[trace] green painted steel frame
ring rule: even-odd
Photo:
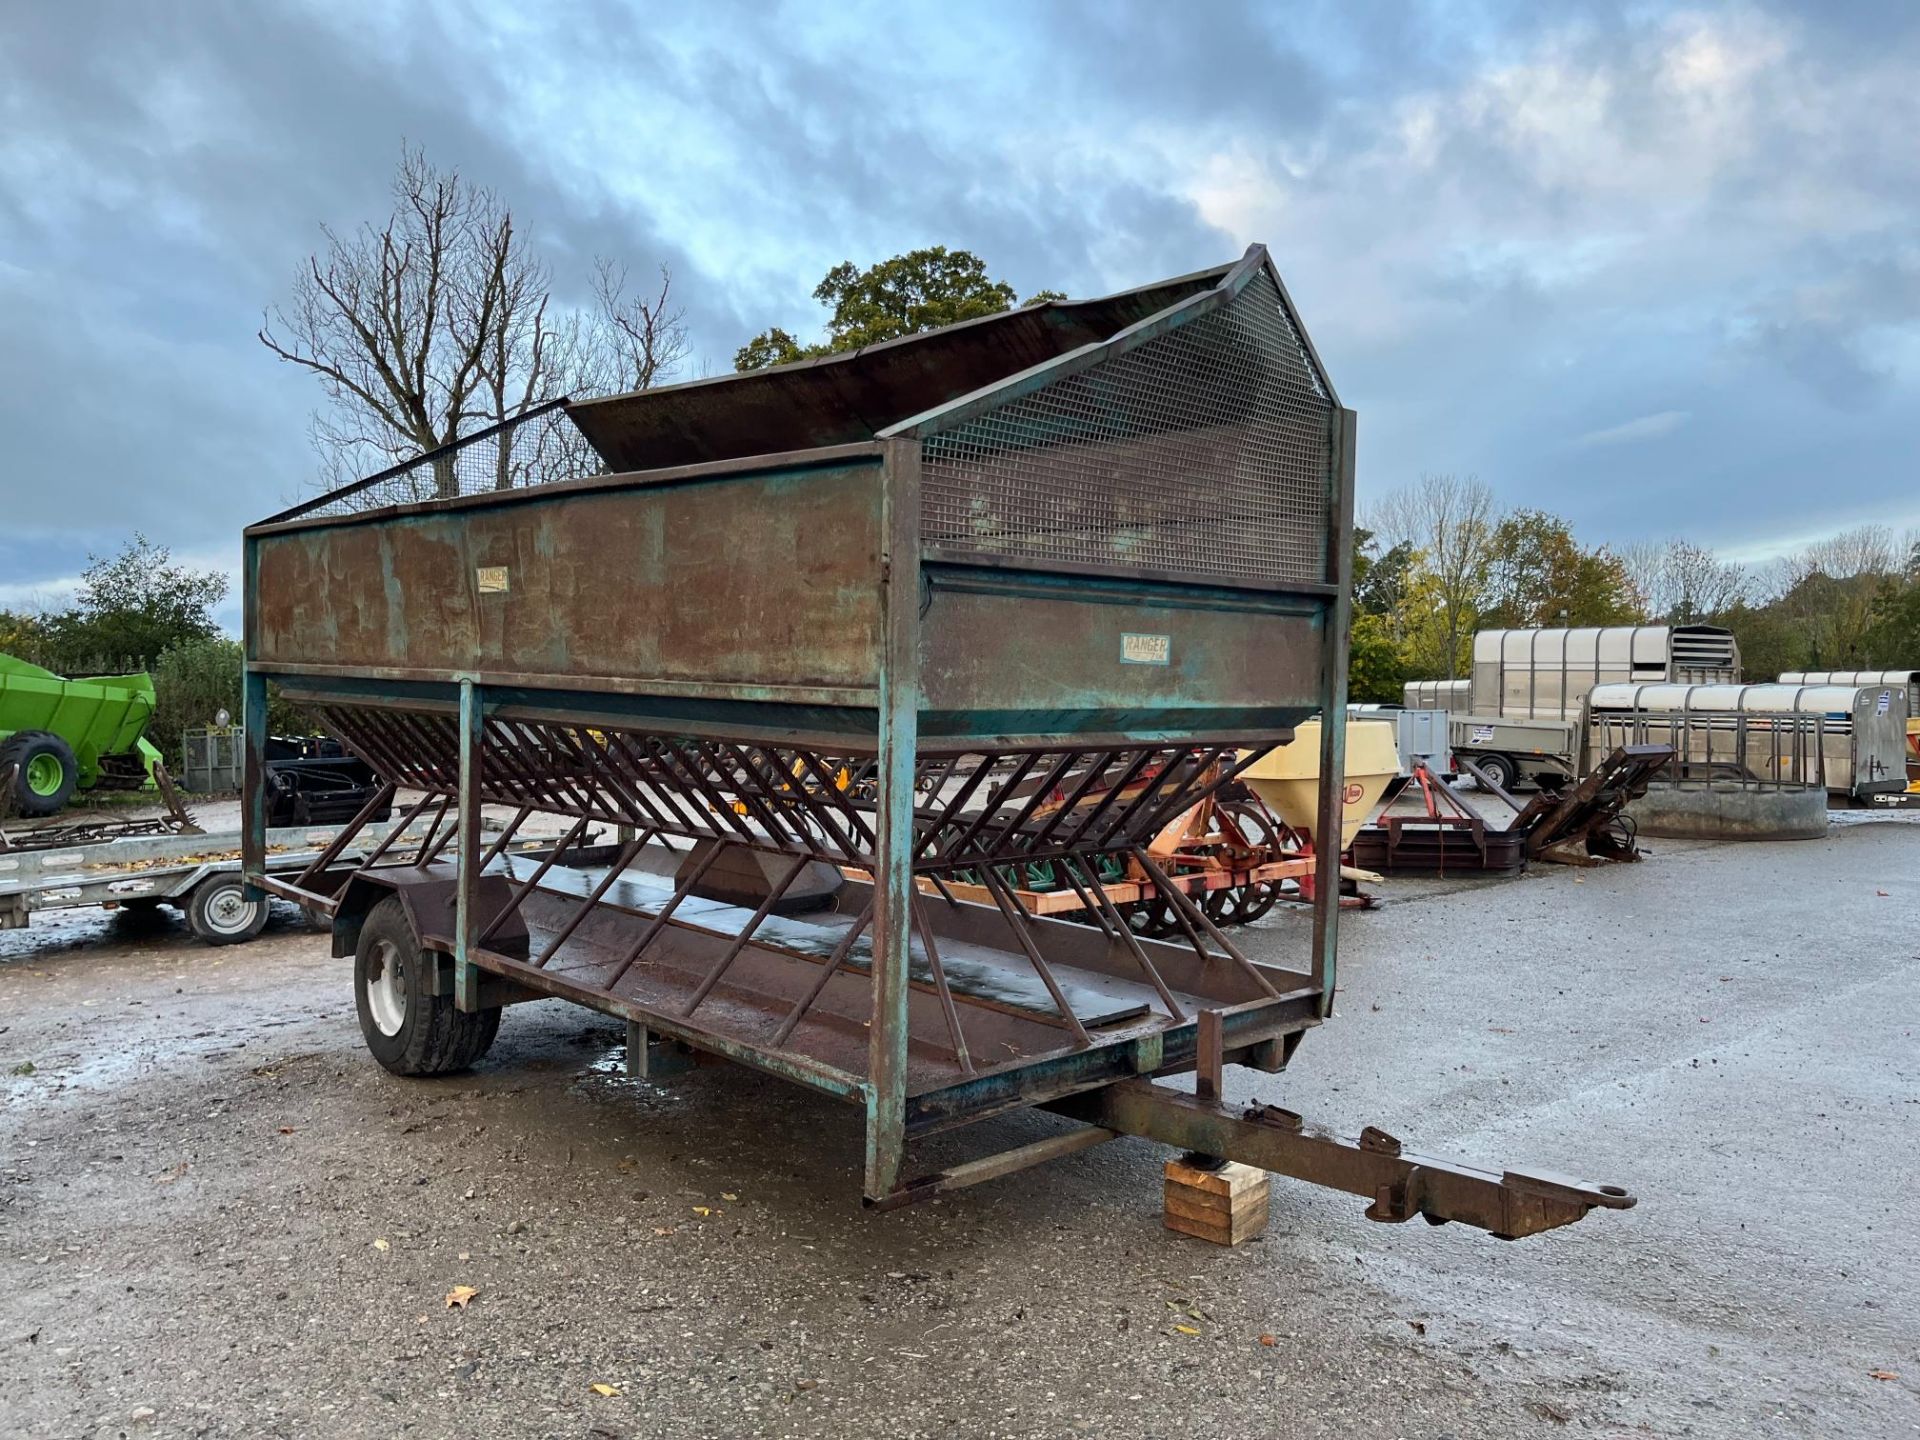
[[[245,873],[251,886],[265,876],[264,748],[269,673],[301,697],[451,711],[458,716],[460,759],[455,999],[465,1009],[478,1004],[482,969],[644,1024],[659,1033],[864,1104],[867,1116],[864,1192],[875,1201],[895,1192],[909,1137],[1066,1092],[1193,1065],[1193,1025],[983,1073],[945,1091],[909,1102],[906,1079],[915,765],[923,748],[920,622],[923,548],[918,533],[919,430],[930,430],[1137,345],[1229,299],[1267,260],[1263,250],[1249,255],[1221,285],[1115,337],[896,427],[875,447],[881,457],[881,634],[873,705],[834,703],[840,696],[609,694],[493,680],[477,674],[357,673],[328,667],[262,666],[256,653],[260,543],[278,530],[355,523],[360,517],[307,517],[249,529],[245,541],[247,783]],[[480,813],[483,718],[496,713],[518,713],[588,723],[664,725],[694,735],[778,738],[782,743],[850,746],[878,756],[878,862],[868,1075],[863,1079],[801,1057],[732,1043],[481,949],[474,899]],[[1210,587],[1119,572],[1111,576],[1048,577],[1047,583],[1095,587],[1119,581],[1174,584],[1202,607],[1228,593],[1307,618],[1318,637],[1318,702],[1323,715],[1318,846],[1330,871],[1337,858],[1342,788],[1354,462],[1354,416],[1334,402],[1334,462],[1329,480],[1326,579],[1265,598],[1253,587]],[[1235,1056],[1278,1065],[1277,1042],[1331,1013],[1337,974],[1338,885],[1316,886],[1310,986],[1245,1007],[1226,1019]],[[806,463],[805,454],[695,467],[662,480],[679,484],[722,479],[776,463]],[[402,507],[423,513],[544,498],[533,490]],[[1160,724],[1133,732],[1122,717],[1117,738],[1162,742],[1186,738]],[[562,494],[648,481],[641,475],[552,488]],[[1048,735],[998,734],[994,744],[1043,744]],[[967,734],[948,743],[979,746],[987,737]],[[944,566],[971,563],[962,557],[928,555]],[[980,575],[993,584],[995,565],[981,564]],[[1276,716],[1230,716],[1232,723]]]

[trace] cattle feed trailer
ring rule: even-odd
[[[865,1108],[865,1199],[888,1208],[1130,1133],[1352,1191],[1378,1219],[1456,1220],[1514,1237],[1633,1203],[1620,1188],[1422,1157],[1379,1130],[1337,1140],[1282,1110],[1225,1103],[1225,1065],[1278,1072],[1334,1001],[1338,887],[1318,886],[1309,952],[1291,965],[1252,960],[1158,865],[1152,841],[1314,715],[1344,716],[1354,433],[1266,253],[1100,300],[1044,304],[793,366],[541,409],[254,525],[245,533],[249,881],[331,918],[336,955],[353,955],[362,1028],[377,1059],[402,1075],[460,1068],[485,1052],[505,1003],[559,996],[627,1021],[630,1063],[646,1073],[718,1056]],[[420,843],[344,871],[323,854],[295,878],[265,873],[261,744],[269,680],[366,760],[430,827]],[[1079,1122],[1049,1139],[902,1183],[911,1141],[1023,1107],[1046,1107]],[[1104,888],[1119,860],[1160,888],[1180,920],[1178,942],[1135,935]],[[1084,898],[1086,924],[1030,913],[1013,896],[1022,875],[1042,865]],[[567,834],[539,859],[511,853],[505,838],[534,815],[561,816]],[[1340,835],[1340,785],[1323,782],[1316,835]],[[1342,775],[1344,729],[1322,726],[1320,776]],[[482,806],[506,820],[502,838],[481,844]],[[1191,1070],[1195,1094],[1163,1083]]]

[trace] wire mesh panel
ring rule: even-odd
[[[547,484],[602,473],[607,467],[565,413],[562,401],[553,401],[272,517],[276,521],[311,515],[346,515],[391,506]]]
[[[922,539],[941,550],[1269,583],[1325,582],[1335,406],[1270,276],[1256,274],[1232,302],[1111,360],[1053,382],[923,441]]]

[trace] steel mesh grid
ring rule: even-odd
[[[603,473],[605,464],[556,401],[409,460],[275,517],[345,515],[399,505],[541,485]]]
[[[961,552],[1275,583],[1326,581],[1333,403],[1269,276],[1261,272],[1230,304],[1112,359],[923,440],[921,535],[930,546]]]

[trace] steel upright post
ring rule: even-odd
[[[865,1192],[870,1200],[882,1199],[896,1187],[904,1156],[913,847],[913,818],[919,690],[918,661],[919,580],[918,501],[920,461],[918,441],[890,441],[882,473],[882,542],[883,632],[877,677],[879,788],[875,854],[875,890]]]
[[[455,951],[454,996],[457,1008],[463,1011],[477,1010],[480,972],[472,962],[472,952],[478,948],[479,916],[475,902],[480,858],[482,701],[480,689],[469,677],[460,681],[458,726],[459,766],[457,821],[456,947]]]
[[[1355,455],[1354,449],[1355,413],[1343,407],[1334,415],[1326,575],[1337,587],[1323,615],[1320,781],[1315,840],[1315,878],[1312,970],[1322,1017],[1331,1015],[1337,981],[1337,931],[1345,783],[1345,734],[1349,632],[1351,624],[1351,549]]]
[[[245,748],[243,775],[242,871],[247,883],[245,894],[248,900],[265,900],[265,893],[251,883],[265,873],[266,856],[267,808],[265,758],[268,724],[268,677],[248,666],[243,680],[242,723]]]

